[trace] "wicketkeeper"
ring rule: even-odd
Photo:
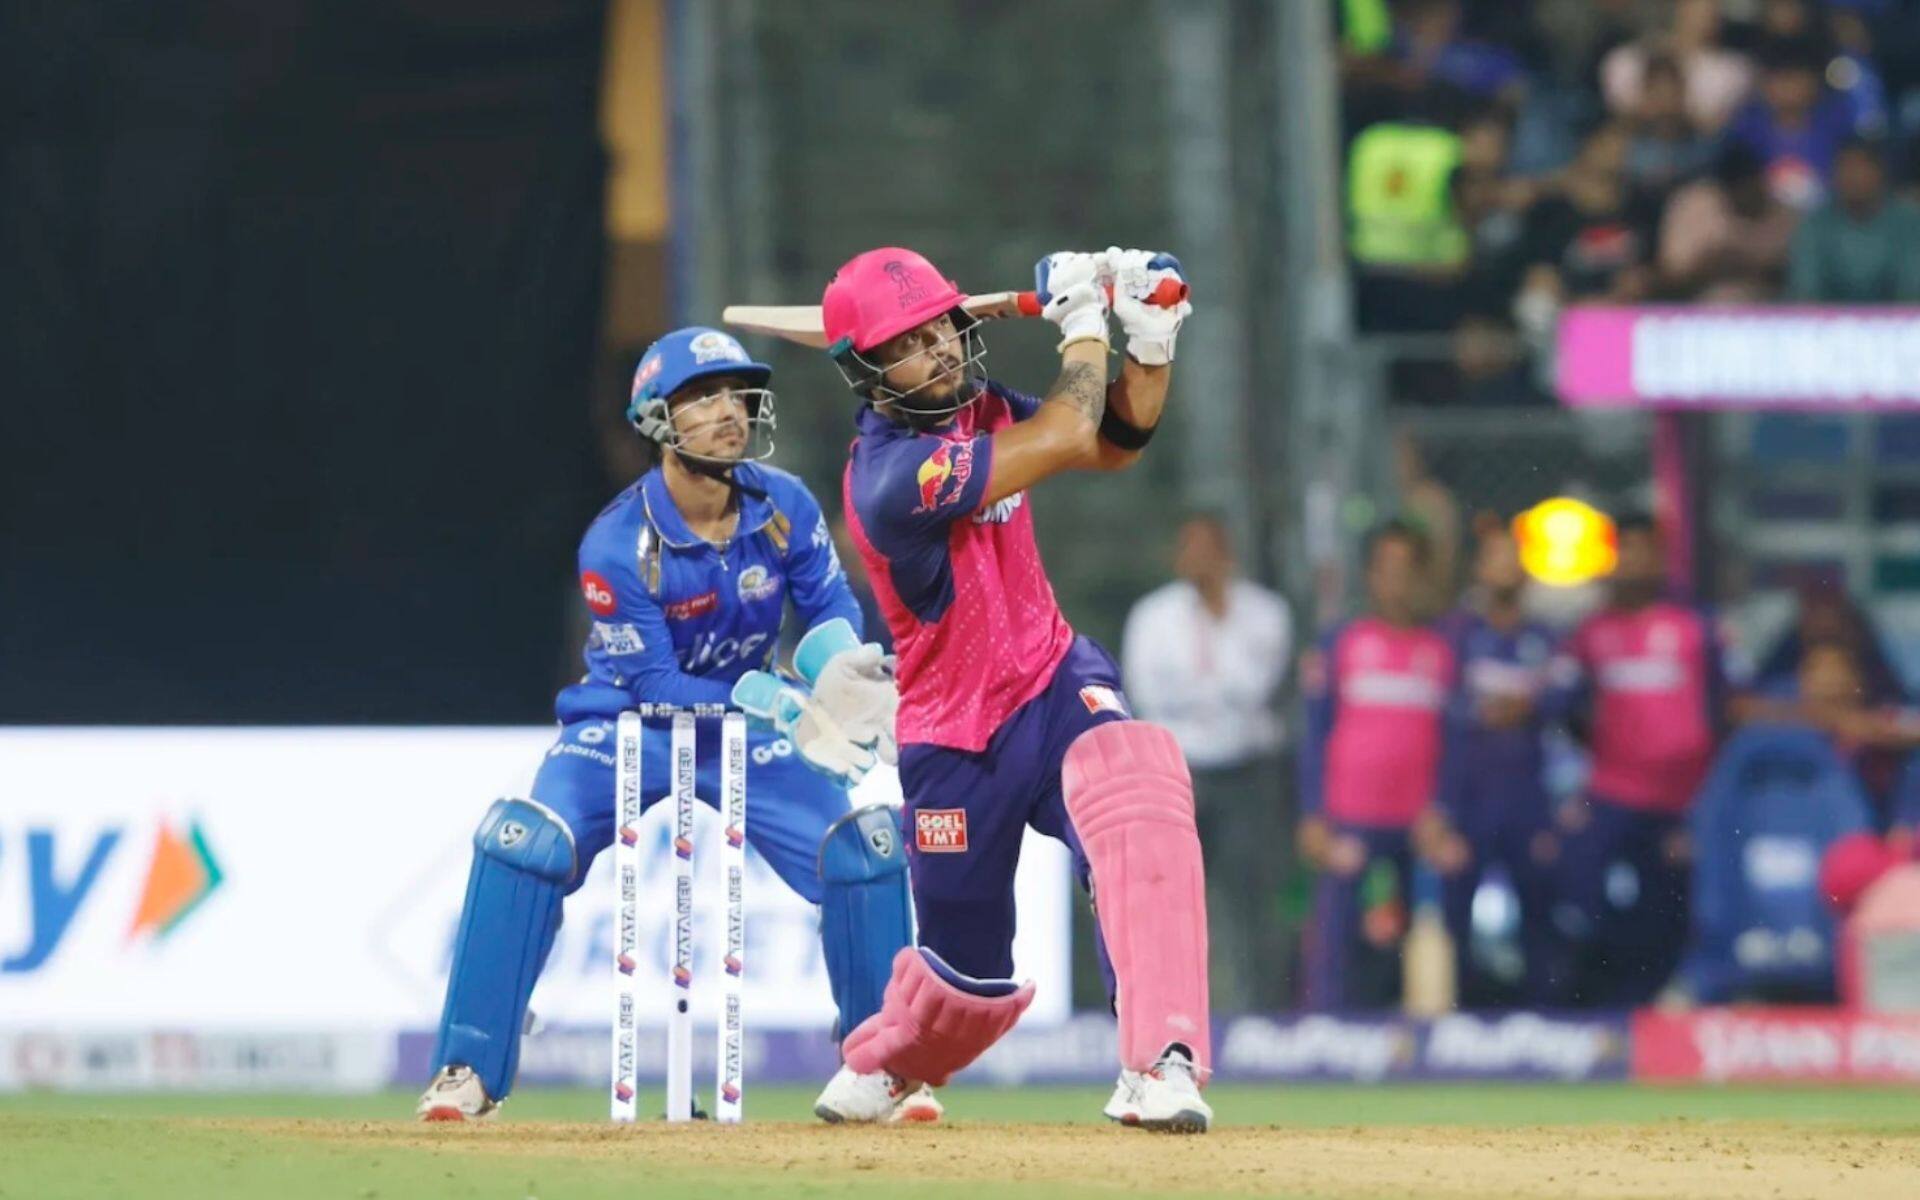
[[[594,622],[585,647],[586,677],[558,696],[559,735],[526,796],[496,801],[479,827],[435,1056],[438,1071],[417,1108],[425,1120],[462,1120],[489,1115],[512,1089],[528,1002],[560,923],[562,904],[613,837],[615,820],[615,719],[635,704],[731,704],[765,720],[749,729],[747,839],[787,884],[821,909],[823,947],[843,1032],[876,1013],[895,953],[911,942],[911,913],[896,814],[880,805],[850,812],[846,790],[880,758],[892,759],[895,685],[878,646],[861,640],[862,613],[847,584],[817,502],[796,477],[761,463],[772,451],[774,405],[769,366],[753,361],[731,335],[696,326],[665,335],[642,356],[634,380],[628,419],[661,448],[660,465],[616,497],[589,527],[579,549],[580,584]],[[665,723],[647,728],[643,741],[644,805],[652,806],[668,791],[669,735]],[[790,602],[804,627],[794,658],[797,681],[771,673],[783,615]],[[893,1094],[881,1119],[935,1120],[941,1107],[925,1088]],[[697,795],[718,803],[719,737],[699,738]],[[840,1120],[832,1095],[821,1098],[821,1116]]]

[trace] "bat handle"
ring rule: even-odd
[[[1181,280],[1169,277],[1162,279],[1147,299],[1147,303],[1160,307],[1172,307],[1186,300],[1190,292],[1189,285]],[[1023,291],[1016,294],[1015,301],[1019,313],[1024,317],[1035,317],[1041,315],[1043,305],[1034,291]],[[1112,295],[1112,287],[1108,285],[1107,290],[1110,300]]]

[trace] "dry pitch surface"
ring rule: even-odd
[[[1182,1139],[1097,1125],[1048,1123],[1083,1115],[1090,1096],[1079,1091],[956,1094],[952,1123],[938,1128],[852,1129],[770,1119],[735,1128],[542,1120],[540,1115],[570,1115],[597,1096],[548,1097],[523,1106],[520,1118],[478,1128],[429,1129],[394,1119],[211,1115],[218,1103],[150,1100],[96,1102],[94,1117],[72,1099],[0,1103],[0,1197],[191,1196],[356,1197],[595,1197],[862,1196],[1066,1198],[1123,1194],[1318,1197],[1655,1197],[1920,1198],[1920,1095],[1913,1092],[1733,1092],[1574,1088],[1340,1089],[1238,1089],[1220,1096],[1222,1110],[1268,1123],[1225,1125],[1204,1138]],[[399,1097],[306,1102],[308,1108],[388,1109]],[[804,1096],[762,1096],[770,1115],[786,1115]],[[303,1103],[290,1097],[264,1106],[275,1112],[299,1111]],[[996,1108],[1027,1118],[1018,1124],[992,1119]],[[1329,1123],[1372,1114],[1359,1124]]]

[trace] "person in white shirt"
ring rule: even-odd
[[[1187,518],[1177,533],[1174,567],[1177,578],[1137,601],[1126,620],[1121,653],[1124,682],[1136,716],[1172,730],[1186,756],[1193,774],[1197,820],[1208,870],[1211,958],[1210,983],[1216,1008],[1226,1012],[1284,1007],[1288,952],[1280,901],[1284,869],[1291,859],[1280,756],[1284,735],[1276,701],[1292,651],[1292,617],[1283,597],[1238,575],[1229,532],[1220,517],[1206,513]]]

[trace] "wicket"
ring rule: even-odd
[[[668,1122],[688,1121],[696,1115],[693,1097],[692,1038],[694,812],[698,721],[719,719],[721,727],[722,872],[725,907],[722,999],[717,1032],[715,1120],[727,1123],[740,1121],[743,1107],[743,1063],[741,993],[744,970],[744,889],[746,809],[746,729],[744,716],[718,705],[675,706],[644,704],[619,715],[616,736],[615,940],[614,955],[616,994],[612,1047],[611,1119],[620,1123],[636,1118],[638,909],[640,855],[638,830],[644,799],[642,757],[643,721],[670,718],[670,799],[673,813],[673,883],[665,1114]]]

